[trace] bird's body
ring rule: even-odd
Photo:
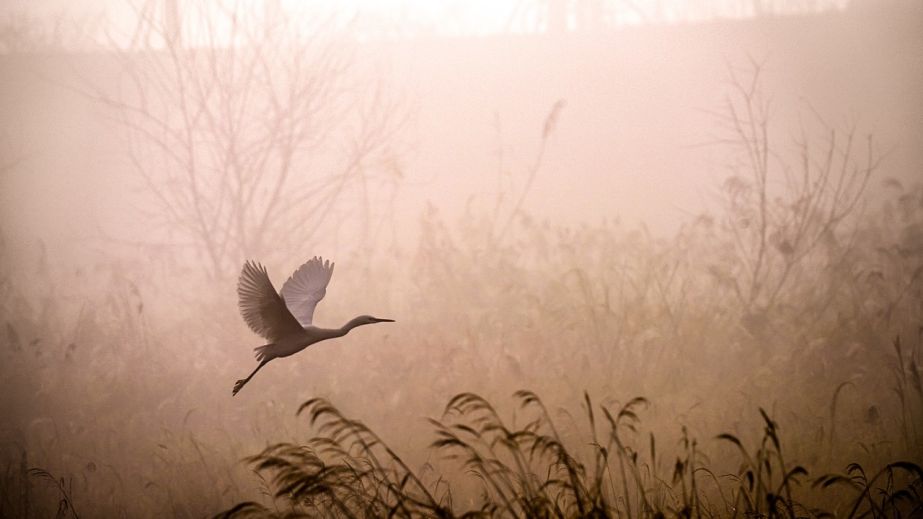
[[[234,396],[266,363],[274,359],[290,356],[320,341],[343,336],[357,326],[382,322],[394,322],[389,319],[381,319],[365,315],[358,316],[339,328],[320,328],[312,324],[314,310],[317,304],[324,296],[333,271],[333,264],[315,256],[296,270],[283,286],[281,294],[276,292],[264,267],[258,263],[247,261],[243,267],[238,284],[239,304],[242,316],[252,330],[267,339],[269,343],[255,348],[256,358],[260,363],[249,376],[236,382],[233,391]]]

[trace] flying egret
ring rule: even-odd
[[[273,359],[290,356],[320,341],[343,336],[356,327],[369,324],[395,321],[364,315],[356,317],[339,328],[329,329],[313,326],[312,319],[316,305],[324,296],[333,271],[334,264],[315,256],[296,270],[282,286],[281,294],[277,293],[269,278],[265,267],[256,262],[248,261],[244,264],[238,283],[239,306],[243,319],[253,331],[270,342],[255,349],[258,365],[248,377],[236,381],[232,394],[236,395],[247,382],[265,365]]]

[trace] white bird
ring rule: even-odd
[[[312,320],[316,305],[324,296],[333,271],[334,264],[315,256],[296,270],[283,285],[281,295],[277,293],[269,278],[265,266],[248,260],[244,265],[238,283],[239,306],[243,319],[253,331],[270,342],[265,345],[255,348],[258,365],[248,377],[236,381],[232,394],[236,395],[247,382],[265,365],[273,359],[290,356],[320,341],[343,336],[356,327],[369,324],[395,321],[363,315],[354,318],[338,329],[327,329],[314,326]]]

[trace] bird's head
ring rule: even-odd
[[[371,324],[386,322],[396,322],[391,319],[379,318],[368,315],[362,315],[353,319],[350,323],[353,327]]]

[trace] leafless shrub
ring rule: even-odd
[[[742,324],[753,333],[764,329],[768,314],[777,309],[785,291],[799,291],[809,278],[816,278],[818,271],[848,270],[854,247],[856,216],[870,178],[879,166],[882,157],[876,150],[872,137],[860,138],[855,127],[840,131],[815,114],[822,135],[819,141],[804,127],[795,141],[794,161],[784,150],[771,127],[771,101],[761,86],[762,64],[752,61],[744,76],[731,67],[731,92],[726,99],[724,110],[715,115],[729,133],[718,141],[734,151],[731,175],[721,188],[726,211],[721,223],[729,238],[728,255],[710,268],[714,277],[730,286],[741,308]],[[803,304],[797,304],[796,312],[825,310],[824,299],[838,292],[843,276],[830,276],[820,292],[799,294]],[[796,299],[788,296],[786,304],[791,305]]]

